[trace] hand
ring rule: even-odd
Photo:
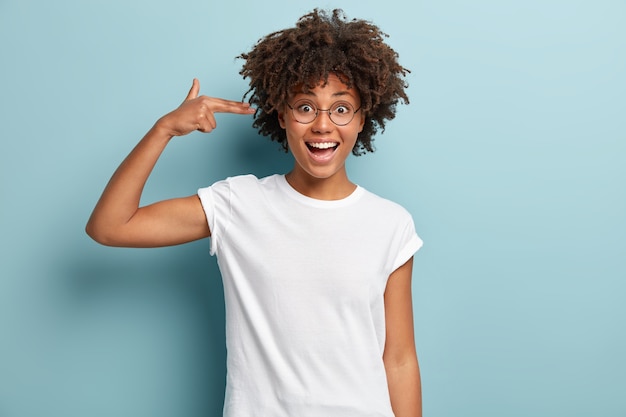
[[[170,136],[182,136],[196,130],[207,133],[211,132],[216,126],[215,113],[252,114],[256,111],[251,107],[249,103],[240,102],[205,96],[198,96],[200,85],[198,80],[194,78],[192,86],[184,101],[178,108],[159,119],[156,125],[165,131]]]

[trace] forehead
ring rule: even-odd
[[[358,101],[360,97],[358,91],[354,88],[350,88],[335,75],[331,74],[326,82],[322,81],[318,82],[315,87],[311,88],[304,84],[299,84],[293,87],[290,92],[290,96],[297,99],[306,98],[323,100],[324,99],[350,99]]]

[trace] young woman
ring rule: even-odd
[[[227,337],[227,381],[224,415],[228,417],[366,417],[421,417],[421,385],[414,340],[411,290],[412,258],[421,245],[409,213],[399,205],[372,194],[349,180],[344,162],[349,155],[372,151],[372,136],[394,117],[398,101],[407,102],[404,77],[407,70],[397,63],[397,54],[382,40],[386,35],[367,20],[346,20],[340,9],[329,13],[317,10],[300,18],[296,27],[273,33],[260,40],[250,52],[240,56],[245,61],[241,74],[250,80],[250,104],[199,95],[200,85],[195,78],[186,99],[177,109],[159,119],[118,168],[100,198],[87,225],[87,233],[98,242],[109,246],[148,247],[175,245],[210,236],[212,254],[217,256],[225,289]],[[142,189],[159,157],[171,139],[194,131],[211,132],[216,126],[215,113],[255,114],[254,126],[290,151],[295,160],[292,171],[259,179],[251,175],[232,177],[200,189],[197,195],[163,201],[139,208]]]

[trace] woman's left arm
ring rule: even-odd
[[[422,417],[421,381],[414,336],[411,284],[413,257],[403,265],[397,269],[390,275],[385,292],[386,340],[383,359],[386,371],[391,402],[393,411],[396,417]]]

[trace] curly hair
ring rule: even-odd
[[[253,125],[262,134],[281,144],[284,150],[288,150],[286,134],[279,124],[278,113],[296,86],[303,86],[305,91],[314,89],[321,82],[323,86],[328,80],[329,74],[334,74],[350,88],[355,88],[360,94],[362,109],[366,118],[363,129],[359,134],[352,152],[355,156],[374,151],[372,140],[378,130],[384,131],[386,121],[394,119],[398,102],[408,103],[406,75],[410,71],[398,63],[398,54],[383,41],[389,36],[369,21],[354,19],[348,22],[342,9],[335,9],[331,13],[316,9],[298,20],[295,27],[272,33],[260,39],[251,51],[237,56],[245,61],[240,72],[244,79],[249,78],[250,88],[244,96],[244,100],[250,93],[249,102],[257,108]]]

